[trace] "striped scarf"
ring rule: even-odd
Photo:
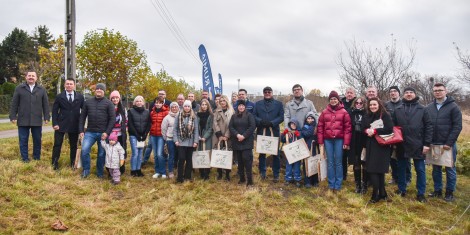
[[[195,116],[192,110],[190,112],[186,113],[183,111],[180,112],[178,117],[179,121],[179,125],[180,137],[184,142],[185,139],[189,139],[192,138],[194,130],[194,124]],[[184,120],[187,116],[189,118],[187,123],[185,126]]]

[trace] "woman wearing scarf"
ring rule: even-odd
[[[118,136],[118,141],[125,151],[124,156],[125,160],[127,157],[127,139],[126,130],[127,122],[126,111],[122,105],[120,93],[116,90],[114,90],[110,95],[110,99],[114,105],[115,107],[115,115],[116,113],[115,123],[111,134],[113,133]],[[120,168],[120,171],[122,175],[125,171],[125,164],[123,164]]]
[[[199,142],[198,149],[199,151],[212,149],[213,121],[213,115],[211,107],[209,101],[206,99],[202,99],[200,105],[199,110],[197,114],[199,122]],[[207,180],[209,179],[210,167],[205,169],[199,169],[200,174],[202,179]],[[204,147],[205,145],[205,149],[203,149]]]
[[[170,179],[174,178],[174,172],[173,174],[175,159],[178,156],[175,156],[176,152],[176,148],[173,136],[175,119],[179,111],[179,107],[177,103],[173,101],[170,105],[170,111],[169,113],[163,120],[161,128],[162,128],[162,134],[168,148],[168,167],[169,177]]]
[[[214,112],[213,131],[214,129],[213,142],[214,148],[216,148],[220,140],[221,142],[221,148],[224,147],[231,150],[232,139],[230,138],[229,123],[234,113],[231,103],[226,95],[222,95],[219,101],[219,104],[217,108]],[[217,169],[218,173],[217,180],[221,180],[223,175],[223,171],[225,171],[225,176],[227,181],[230,181],[230,174],[231,170],[227,170]],[[228,146],[223,146],[226,142]]]
[[[199,122],[196,115],[192,109],[191,101],[187,100],[183,103],[183,108],[178,114],[175,119],[173,137],[177,148],[178,158],[178,168],[177,183],[183,183],[184,180],[190,180],[192,171],[192,154],[194,150],[198,145],[199,137]]]
[[[359,97],[354,99],[351,105],[351,109],[349,110],[352,124],[352,135],[349,154],[348,155],[348,162],[352,164],[353,166],[355,183],[356,185],[355,193],[359,193],[364,194],[367,192],[368,181],[368,177],[365,165],[365,159],[361,159],[361,155],[363,147],[363,143],[365,139],[365,136],[361,127],[363,119],[366,114],[365,107],[366,103],[366,99],[363,97]]]

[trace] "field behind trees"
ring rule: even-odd
[[[461,215],[468,208],[470,201],[470,177],[462,174],[458,175],[456,201],[448,204],[442,199],[429,198],[427,203],[420,203],[415,200],[416,191],[414,182],[410,185],[408,195],[404,198],[394,194],[397,185],[386,185],[387,190],[392,201],[368,204],[370,193],[363,196],[354,193],[353,175],[350,167],[347,182],[339,193],[335,194],[327,190],[327,182],[322,182],[320,187],[309,189],[292,186],[284,186],[283,182],[260,181],[255,161],[255,187],[250,189],[237,184],[238,180],[233,170],[231,182],[217,181],[215,170],[211,171],[211,179],[207,182],[200,180],[197,173],[194,181],[176,185],[173,180],[155,180],[151,178],[153,167],[148,165],[142,170],[146,175],[142,178],[131,178],[127,170],[120,185],[115,186],[105,179],[99,179],[93,175],[85,180],[80,179],[80,172],[63,167],[68,163],[68,145],[64,146],[60,163],[62,169],[55,173],[50,165],[53,140],[53,133],[43,135],[42,160],[25,164],[20,161],[17,138],[3,139],[0,150],[0,234],[35,234],[52,233],[51,225],[58,219],[67,225],[71,234],[117,233],[122,234],[320,234],[344,233],[361,234],[367,233],[378,234],[435,234],[443,232],[453,234],[468,234],[470,230],[470,212]],[[459,146],[466,146],[459,153],[458,159],[468,154],[470,142],[469,119],[466,118],[463,131],[459,141]],[[431,167],[427,167],[427,192],[432,191]],[[272,172],[268,169],[268,176],[272,178]],[[97,152],[94,148],[93,159]],[[457,221],[456,227],[450,227]],[[93,173],[95,163],[92,161]]]

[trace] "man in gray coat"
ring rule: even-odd
[[[316,121],[319,117],[319,116],[312,101],[306,99],[303,95],[303,89],[301,85],[295,84],[292,89],[294,99],[286,103],[284,111],[284,124],[289,123],[291,119],[297,119],[300,127],[303,127],[306,115],[310,111],[314,113]]]
[[[42,132],[43,119],[45,124],[47,124],[50,118],[47,92],[43,87],[36,83],[37,79],[37,72],[30,70],[26,73],[25,81],[27,82],[16,87],[13,97],[9,115],[10,121],[14,124],[16,123],[18,127],[18,131],[20,151],[23,162],[29,162],[28,151],[28,145],[30,131],[33,139],[33,160],[40,160]]]

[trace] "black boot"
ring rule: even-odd
[[[354,177],[356,185],[355,192],[356,193],[360,193],[362,192],[361,181],[361,170],[354,170]]]
[[[222,171],[220,170],[218,170],[218,173],[217,180],[222,180]]]
[[[368,187],[367,182],[362,182],[361,192],[359,193],[364,194],[366,194],[368,189]]]
[[[446,190],[445,196],[444,200],[448,202],[450,202],[454,201],[453,191],[451,190]]]
[[[131,170],[130,174],[132,177],[136,177],[137,175],[136,176],[136,171],[135,170]]]
[[[253,186],[254,185],[252,177],[249,177],[247,183],[247,187]]]
[[[245,176],[240,176],[240,178],[238,184],[242,184],[246,182]]]
[[[230,171],[226,171],[226,176],[225,180],[228,181],[230,181],[231,177],[230,179]]]
[[[144,175],[141,170],[142,169],[140,169],[136,171],[136,176],[139,177],[143,177]]]

